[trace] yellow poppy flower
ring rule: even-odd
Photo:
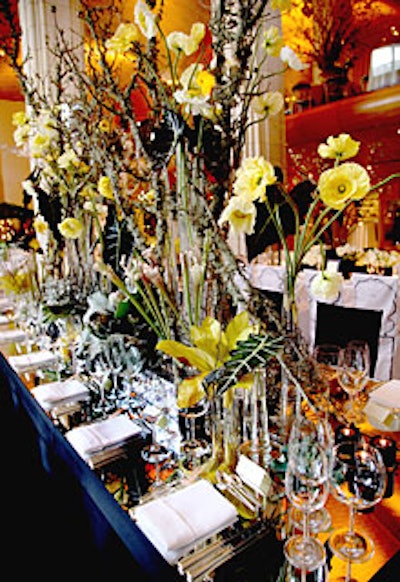
[[[58,226],[60,233],[67,239],[75,239],[79,238],[83,230],[83,224],[79,220],[75,218],[70,217],[63,220]]]
[[[323,172],[320,176],[318,183],[318,189],[320,197],[326,206],[339,210],[343,209],[350,200],[360,200],[369,192],[371,187],[370,180],[368,173],[361,165],[353,162],[347,162]]]
[[[327,138],[326,143],[320,144],[318,148],[318,152],[321,157],[327,159],[337,159],[343,161],[357,155],[361,143],[355,140],[348,134],[342,133],[336,137],[330,136]]]

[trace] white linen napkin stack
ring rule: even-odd
[[[40,385],[32,389],[31,392],[39,403],[45,410],[49,410],[55,406],[84,399],[89,396],[89,391],[88,387],[78,380],[73,378],[62,381],[52,382]]]
[[[196,544],[232,525],[239,518],[235,506],[213,487],[211,483],[203,479],[199,479],[183,488],[156,498],[144,504],[134,508],[133,517],[138,526],[168,562],[173,566],[181,557],[194,548]]]
[[[9,363],[14,368],[17,373],[22,373],[32,371],[37,369],[55,365],[57,361],[57,356],[49,350],[41,350],[43,351],[31,352],[27,354],[22,354],[9,357]]]
[[[368,419],[373,426],[382,430],[391,431],[400,431],[400,380],[394,379],[384,383],[370,393],[369,398],[364,408],[366,414]]]
[[[94,454],[108,447],[115,447],[124,444],[131,438],[141,433],[142,429],[136,424],[125,413],[117,416],[94,422],[90,424],[79,426],[72,429],[65,434],[66,438],[83,459],[87,460]]]
[[[0,345],[5,345],[22,342],[26,339],[26,335],[24,331],[19,329],[5,329],[0,331]]]

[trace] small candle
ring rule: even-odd
[[[380,452],[384,463],[386,467],[393,467],[396,463],[396,442],[391,438],[384,436],[375,436],[371,441],[372,446],[376,447]]]
[[[360,431],[352,424],[350,425],[340,425],[336,428],[335,433],[335,443],[338,444],[344,442],[352,442],[354,443],[358,441],[360,436]]]
[[[394,485],[394,472],[396,468],[396,442],[392,438],[378,435],[371,439],[371,445],[377,448],[380,452],[387,471],[387,482],[385,492],[383,497],[388,498],[393,495]]]

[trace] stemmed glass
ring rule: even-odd
[[[349,395],[349,401],[346,413],[346,418],[349,423],[353,422],[354,424],[362,422],[364,418],[362,411],[356,409],[355,398],[364,388],[368,380],[370,369],[370,351],[367,342],[361,341],[351,341],[341,350],[338,365],[338,381],[343,390]]]
[[[292,425],[288,443],[288,457],[296,457],[296,447],[300,442],[305,446],[313,446],[317,443],[326,454],[328,464],[329,463],[331,450],[334,443],[334,434],[331,426],[329,422],[326,418],[318,418],[314,420],[300,416],[296,418]],[[308,521],[309,529],[312,533],[316,533],[327,530],[331,524],[331,516],[326,508],[323,504],[322,506],[311,510],[308,514]],[[301,530],[303,526],[303,511],[295,506],[291,510],[291,519],[297,528]]]
[[[348,526],[334,531],[329,538],[329,545],[335,555],[346,561],[360,563],[368,560],[374,552],[374,546],[372,540],[366,535],[355,530],[354,525],[356,511],[372,507],[382,499],[386,484],[386,469],[379,450],[367,443],[362,441],[357,443],[346,441],[333,446],[329,477],[333,495],[341,502],[349,506],[349,521]]]
[[[322,407],[325,412],[325,416],[329,418],[330,407],[331,409],[330,397],[332,381],[337,378],[337,371],[339,363],[339,357],[341,348],[338,344],[328,343],[323,343],[325,344],[315,345],[313,352],[313,356],[318,366],[322,380],[324,384],[325,390],[320,398]]]
[[[181,451],[180,458],[183,468],[189,471],[193,471],[204,463],[209,457],[211,453],[211,444],[205,437],[205,424],[204,420],[209,408],[209,401],[204,398],[195,405],[190,407],[179,409],[179,415],[182,433],[184,434],[181,444]]]
[[[329,490],[328,473],[328,464],[326,456],[322,448],[316,443],[308,443],[304,442],[292,443],[288,459],[288,463],[285,475],[285,494],[294,507],[300,509],[303,515],[303,521],[302,534],[292,535],[286,542],[284,548],[285,557],[290,564],[296,568],[300,568],[305,571],[313,571],[320,567],[326,560],[326,554],[324,546],[317,538],[310,536],[309,519],[310,512],[321,508],[326,502]]]

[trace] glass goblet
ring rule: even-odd
[[[284,548],[285,557],[292,566],[310,571],[315,570],[325,563],[326,553],[323,544],[316,538],[310,536],[309,517],[310,513],[324,506],[327,499],[329,490],[327,457],[321,447],[315,443],[311,446],[302,443],[292,445],[292,454],[289,459],[285,475],[285,494],[293,506],[301,511],[303,515],[303,522],[302,533],[290,536],[286,542]]]
[[[319,400],[321,408],[325,411],[325,416],[328,417],[332,407],[331,400],[331,389],[334,393],[335,384],[337,387],[337,370],[341,348],[338,344],[328,343],[323,343],[325,344],[315,345],[313,352],[313,357],[317,363],[318,368],[324,387],[323,393],[319,394]]]
[[[349,403],[345,414],[347,422],[359,423],[364,420],[364,415],[361,410],[357,410],[356,405],[356,395],[360,393],[364,388],[368,380],[370,368],[370,353],[368,343],[361,341],[351,341],[341,350],[338,365],[338,372],[337,376],[339,384],[349,397]]]
[[[335,555],[346,561],[360,563],[366,561],[373,555],[374,549],[373,541],[368,536],[357,531],[354,526],[356,512],[374,506],[382,499],[386,484],[386,469],[380,453],[376,448],[362,441],[357,443],[346,441],[333,446],[329,478],[333,495],[342,503],[346,504],[349,508],[349,522],[347,527],[336,529],[329,538],[329,545]]]

